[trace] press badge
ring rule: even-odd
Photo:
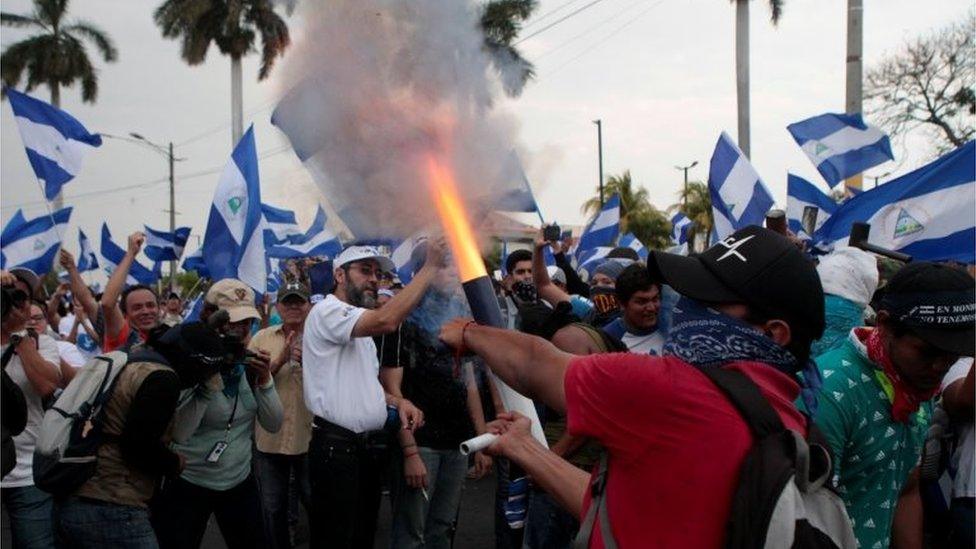
[[[217,463],[224,452],[228,448],[228,443],[225,441],[218,441],[214,446],[206,458],[206,462],[211,463]]]

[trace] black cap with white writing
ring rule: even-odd
[[[823,289],[814,265],[790,240],[775,232],[756,226],[750,226],[737,231],[699,255],[690,257],[654,251],[647,262],[651,276],[664,281],[679,293],[703,302],[716,303],[743,303],[749,305],[755,314],[786,320],[794,331],[801,331],[814,340],[822,336],[825,326]]]

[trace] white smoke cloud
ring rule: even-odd
[[[437,222],[430,196],[424,161],[431,152],[450,162],[470,210],[488,211],[495,197],[515,186],[514,178],[506,172],[506,159],[515,145],[516,122],[494,107],[493,99],[502,91],[497,75],[482,47],[478,4],[461,0],[330,0],[326,2],[304,2],[299,8],[307,24],[278,72],[284,90],[301,90],[289,96],[298,115],[291,117],[289,135],[298,150],[296,131],[314,155],[305,162],[324,196],[358,237],[404,237]]]

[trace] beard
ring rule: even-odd
[[[377,303],[375,290],[365,287],[357,287],[352,282],[347,280],[345,284],[345,290],[346,296],[350,304],[363,308],[370,309],[376,308]]]

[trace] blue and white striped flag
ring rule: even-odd
[[[77,268],[79,272],[85,272],[93,270],[97,270],[99,266],[96,253],[90,241],[83,231],[79,227],[79,241],[80,251]]]
[[[213,200],[203,242],[203,257],[212,279],[218,281],[227,278],[239,279],[261,295],[266,291],[268,266],[263,231],[264,227],[261,204],[257,153],[252,125],[239,141],[221,175]]]
[[[723,132],[718,140],[710,162],[709,181],[709,189],[712,205],[714,222],[713,235],[716,241],[723,240],[737,230],[750,225],[762,226],[766,214],[774,203],[771,194],[749,161],[728,134]]]
[[[614,248],[613,246],[598,246],[582,253],[578,259],[579,267],[585,270],[592,276],[594,269],[605,261],[607,256]]]
[[[186,308],[187,312],[182,322],[184,324],[200,321],[200,315],[204,301],[205,292],[201,292],[192,302],[190,302]]]
[[[194,271],[202,278],[210,278],[210,275],[203,257],[203,249],[202,247],[185,258],[181,266],[186,271]]]
[[[151,259],[157,262],[163,261],[176,260],[181,257],[191,231],[191,227],[182,227],[178,228],[173,232],[159,231],[144,225],[147,238],[145,244],[145,253]]]
[[[396,273],[402,284],[406,285],[410,282],[418,266],[418,261],[414,261],[414,257],[415,250],[426,242],[428,237],[425,233],[418,233],[409,237],[392,249],[391,258],[396,268]],[[501,261],[504,263],[504,256]]]
[[[836,202],[810,182],[796,175],[788,174],[787,201],[787,207],[786,211],[789,229],[800,238],[805,240],[814,239],[818,230],[830,217],[839,206]],[[813,235],[807,234],[803,229],[803,219],[804,209],[809,206],[816,207],[818,211],[817,218]]]
[[[688,234],[693,224],[692,221],[680,212],[678,212],[671,218],[672,228],[671,240],[677,245],[687,244],[688,239]]]
[[[110,277],[125,256],[126,250],[113,241],[107,223],[103,223],[101,234],[101,246],[100,250],[104,263],[104,270]],[[158,272],[153,268],[147,268],[136,260],[134,260],[129,270],[126,282],[128,286],[139,284],[152,285],[159,279]]]
[[[84,155],[93,148],[102,145],[101,135],[89,133],[80,122],[67,113],[49,104],[9,88],[7,93],[26,151],[30,163],[38,179],[44,182],[44,193],[47,200],[53,200],[60,192],[62,186],[76,176],[81,168]]]
[[[540,212],[529,182],[517,154],[514,150],[510,152],[503,168],[503,181],[507,185],[500,190],[492,190],[496,193],[494,206],[496,210],[515,212]]]
[[[851,198],[837,209],[820,231],[820,237],[827,242],[839,243],[847,241],[852,225],[856,220],[871,224],[870,243],[912,255],[915,259],[931,261],[953,260],[969,264],[976,263],[976,142],[970,141],[958,149],[915,171]]]
[[[620,211],[620,197],[615,194],[605,202],[602,208],[586,227],[579,240],[576,253],[578,260],[588,251],[601,246],[608,246],[615,242],[619,233]]]
[[[642,261],[646,261],[649,254],[648,250],[638,238],[632,233],[627,233],[621,237],[618,243],[618,247],[626,247],[635,250]]]
[[[15,267],[25,267],[42,276],[51,270],[57,253],[61,245],[61,235],[66,232],[72,208],[68,207],[54,213],[23,222],[9,230],[5,230],[0,241],[0,268],[9,269]]]
[[[277,245],[268,248],[267,252],[269,257],[285,259],[292,258],[325,256],[333,259],[342,251],[342,244],[337,235],[326,227],[327,216],[320,205],[315,218],[307,231],[303,235],[291,237],[290,241]]]
[[[266,225],[265,232],[266,245],[279,244],[290,240],[303,234],[297,223],[294,211],[279,208],[263,203],[261,206]]]
[[[0,234],[0,239],[6,239],[8,234],[12,234],[23,224],[27,221],[21,209],[18,209],[5,226]]]
[[[866,124],[860,114],[845,114],[827,113],[788,125],[788,131],[831,187],[849,177],[862,173],[868,169],[894,159],[888,136],[878,128]]]

